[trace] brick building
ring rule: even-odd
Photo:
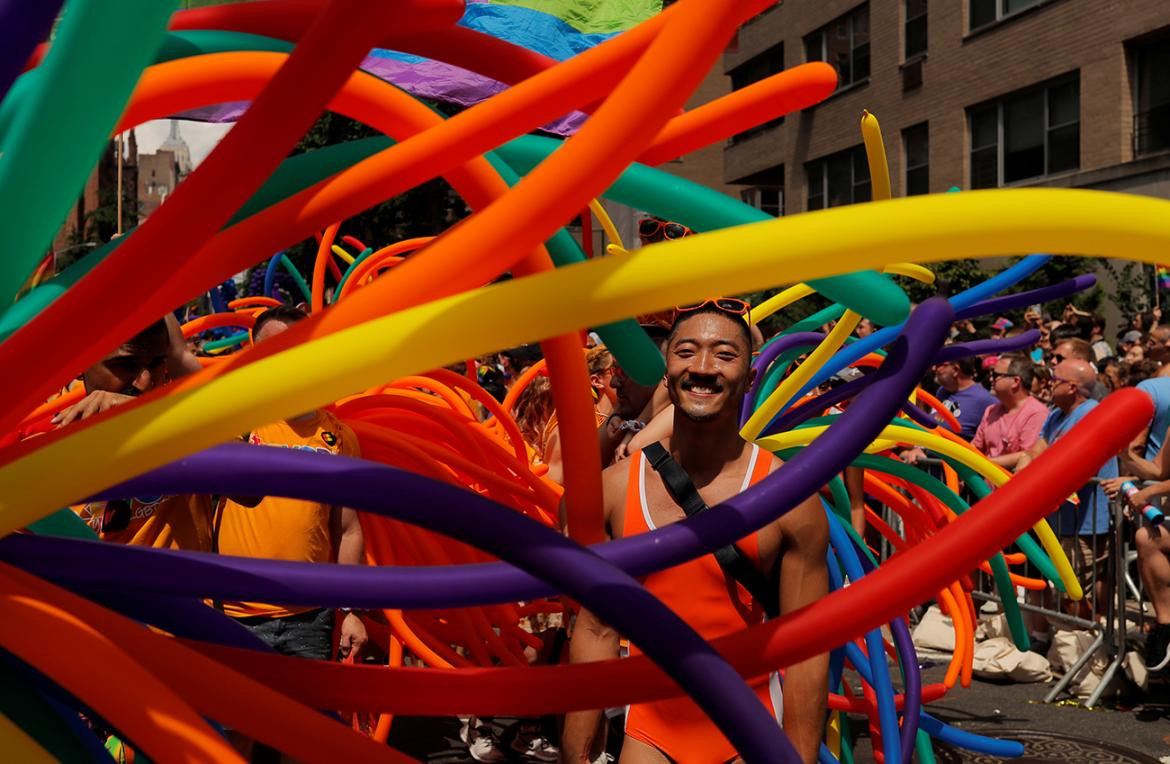
[[[725,182],[745,185],[759,205],[784,214],[870,199],[870,183],[858,126],[863,108],[875,113],[882,126],[895,196],[960,189],[1036,185],[1111,189],[1170,198],[1170,3],[1165,0],[859,0],[786,0],[744,25],[723,63],[735,89],[809,60],[825,60],[838,67],[839,90],[819,105],[737,136],[724,150]]]
[[[73,207],[69,211],[51,246],[51,252],[60,257],[66,264],[79,257],[94,246],[94,242],[108,240],[117,230],[117,198],[118,166],[117,141],[110,140]],[[132,130],[126,134],[122,165],[122,231],[137,225],[138,220],[135,190],[138,185],[138,155],[136,137]]]

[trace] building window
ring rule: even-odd
[[[971,144],[971,188],[988,188],[1079,168],[1079,72],[1047,83],[969,108],[968,113]]]
[[[746,203],[774,217],[784,216],[784,192],[782,186],[757,186],[741,191],[741,199]]]
[[[927,0],[905,0],[904,60],[909,60],[927,52]]]
[[[784,47],[781,43],[746,61],[729,72],[733,91],[738,91],[784,70]],[[735,135],[731,139],[732,145],[751,136],[764,132],[784,122],[782,116]]]
[[[905,195],[909,196],[929,193],[929,136],[928,123],[924,122],[908,128],[903,131],[903,140],[905,171]]]
[[[806,61],[825,61],[835,66],[839,74],[838,89],[867,80],[870,73],[869,15],[868,3],[864,3],[804,38]]]
[[[969,29],[974,30],[1008,17],[1026,9],[1040,4],[1047,0],[970,0],[969,13]]]
[[[1170,149],[1170,34],[1156,40],[1133,46],[1131,52],[1134,67],[1135,99],[1134,135],[1135,153],[1140,155]]]
[[[869,201],[872,195],[868,164],[863,144],[852,148],[805,163],[808,197],[807,209],[811,210]]]

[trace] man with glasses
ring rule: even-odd
[[[745,302],[717,297],[695,306],[680,308],[666,346],[666,384],[674,408],[672,433],[661,442],[661,450],[649,448],[603,472],[605,525],[611,537],[619,538],[652,531],[685,518],[684,505],[692,512],[715,508],[781,466],[778,459],[739,437],[739,408],[755,373],[751,366],[752,343]],[[713,553],[646,577],[643,584],[708,641],[761,622],[764,606],[772,609],[777,591],[780,615],[808,605],[827,594],[827,516],[815,497],[809,497],[776,521],[736,542],[732,554],[756,573],[761,599],[750,596],[739,575],[728,574]],[[718,764],[736,759],[736,751],[693,701],[682,697],[630,705],[621,760],[638,764],[677,761]],[[760,677],[750,682],[760,701],[776,715],[804,761],[815,762],[824,724],[828,669],[828,655],[818,655],[787,668],[782,689],[776,678]],[[570,657],[573,663],[617,658],[620,636],[585,609],[577,617],[570,643]],[[562,761],[587,762],[596,742],[600,710],[568,713],[563,734]],[[688,481],[690,490],[671,492],[664,480],[669,473]]]
[[[1031,395],[1033,376],[1033,365],[1030,359],[1022,354],[1012,353],[999,357],[991,374],[992,392],[999,401],[987,409],[972,441],[973,445],[995,463],[1009,469],[1014,468],[1022,455],[1034,445],[1049,414],[1048,409]]]
[[[1087,484],[1076,492],[1078,502],[1065,501],[1049,519],[1066,553],[1072,560],[1079,579],[1086,588],[1095,578],[1096,584],[1094,594],[1097,603],[1104,603],[1108,589],[1106,544],[1110,518],[1106,496],[1100,484]],[[1039,439],[1018,461],[1016,471],[1023,469],[1053,443],[1061,438],[1098,404],[1090,395],[1097,375],[1089,362],[1078,359],[1065,359],[1054,367],[1050,384],[1053,410],[1045,422]],[[1104,480],[1118,477],[1117,458],[1111,457],[1098,470],[1097,477]]]

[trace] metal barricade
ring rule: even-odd
[[[1061,596],[1050,585],[1037,603],[1017,596],[1019,608],[1024,612],[1043,617],[1052,626],[1058,625],[1091,632],[1095,636],[1092,642],[1045,697],[1045,702],[1052,702],[1065,693],[1071,683],[1086,671],[1089,664],[1103,648],[1109,661],[1098,685],[1082,704],[1089,709],[1095,706],[1124,662],[1127,654],[1127,614],[1135,602],[1138,627],[1144,626],[1146,603],[1138,581],[1129,575],[1128,568],[1137,556],[1130,549],[1135,524],[1127,519],[1124,498],[1102,502],[1095,500],[1084,510],[1090,514],[1092,532],[1085,535],[1074,534],[1081,528],[1053,528],[1061,542],[1085,593],[1082,603],[1071,613],[1062,608]],[[1003,602],[992,586],[993,578],[982,572],[975,572],[976,589],[971,596],[980,601],[997,603],[1002,613]],[[928,458],[917,462],[928,467],[940,467],[943,460]],[[1094,485],[1100,482],[1094,477],[1089,483]]]

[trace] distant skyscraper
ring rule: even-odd
[[[159,151],[168,151],[172,153],[179,168],[179,176],[186,176],[193,168],[188,145],[181,136],[179,130],[179,120],[171,119],[170,124],[170,130],[167,138],[160,146]]]

